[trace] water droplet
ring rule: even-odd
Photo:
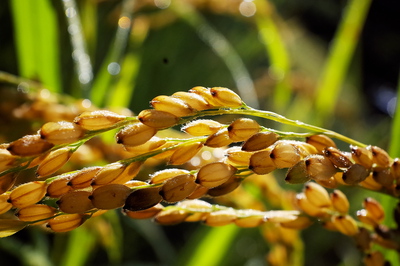
[[[209,160],[213,157],[212,156],[211,152],[207,151],[205,151],[201,153],[201,156],[203,160]]]
[[[240,14],[246,17],[250,17],[254,15],[256,12],[256,5],[251,1],[246,0],[242,2],[241,3],[239,7]]]
[[[130,27],[131,23],[131,19],[125,16],[121,17],[118,21],[119,28],[120,27],[124,29],[128,29]]]
[[[72,17],[76,16],[77,13],[75,9],[76,8],[70,7],[66,9],[65,12],[65,13],[68,18],[72,18]]]
[[[170,6],[171,2],[170,0],[154,0],[155,5],[159,8],[162,9],[168,8]]]
[[[116,75],[120,73],[120,69],[121,69],[119,64],[115,62],[113,62],[109,64],[107,68],[108,72],[112,75]]]

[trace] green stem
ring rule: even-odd
[[[250,115],[248,116],[258,117],[297,127],[300,128],[309,130],[313,132],[325,135],[345,142],[357,146],[362,147],[366,147],[367,145],[352,139],[336,132],[319,127],[307,124],[297,120],[292,120],[273,112],[254,109],[244,104],[241,108],[233,109],[225,109],[223,108],[215,110],[208,110],[197,113],[195,116],[187,118],[182,118],[179,124],[182,124],[193,120],[199,117],[208,116],[224,115],[229,114]],[[306,133],[307,136],[310,133]]]

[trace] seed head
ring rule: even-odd
[[[369,225],[370,225],[375,228],[376,226],[377,228],[378,224],[375,220],[375,219],[370,216],[367,210],[363,209],[356,211],[356,213],[357,219],[363,223]]]
[[[242,106],[243,103],[240,97],[235,93],[231,90],[223,87],[214,87],[210,89],[211,94],[213,98],[218,105],[226,107],[238,107]]]
[[[129,165],[119,162],[112,163],[107,165],[99,170],[93,178],[92,185],[98,186],[107,184],[112,183],[118,184],[122,184],[132,179],[137,175],[140,170],[140,168],[144,161],[137,161],[129,164]]]
[[[211,90],[208,88],[203,87],[199,86],[196,86],[189,90],[189,93],[192,93],[197,94],[203,98],[207,103],[209,106],[214,107],[221,106],[221,104],[216,101],[211,93]]]
[[[351,146],[351,152],[352,158],[356,163],[361,165],[365,167],[366,169],[370,169],[372,167],[373,161],[373,156],[371,150],[370,150],[366,148],[354,146]]]
[[[149,140],[157,133],[157,129],[152,127],[147,126],[144,124],[139,122],[134,124],[130,125],[127,126],[118,132],[116,136],[117,142],[118,143],[129,146],[137,146],[145,143]]]
[[[210,203],[209,203],[205,201],[196,199],[197,200],[187,200],[181,201],[176,204],[176,207],[187,209],[188,211],[192,211],[211,212],[213,207]]]
[[[185,222],[194,222],[203,221],[209,214],[212,210],[213,206],[207,202],[200,200],[185,200],[179,202],[175,205],[178,209],[179,208],[185,209],[186,212],[190,214],[190,215],[185,218]]]
[[[236,173],[237,169],[231,165],[220,162],[215,162],[206,165],[200,168],[199,172],[197,174],[197,182],[201,185],[205,187],[212,188],[221,185],[227,181],[230,177]]]
[[[135,190],[128,196],[125,202],[125,204],[123,208],[126,210],[133,211],[139,211],[148,209],[156,205],[161,202],[162,198],[160,194],[159,193],[160,191],[160,187],[150,187],[152,188],[147,188]]]
[[[160,138],[156,136],[153,136],[152,138],[145,143],[137,146],[126,146],[124,147],[126,151],[127,151],[133,155],[137,154],[138,155],[152,151],[159,148],[165,144],[166,144],[166,140]]]
[[[43,181],[33,181],[31,182],[25,183],[19,186],[12,191],[11,190],[9,201],[14,207],[19,208],[23,208],[34,204],[38,202],[45,196],[47,187],[48,185]]]
[[[371,266],[384,265],[388,265],[384,258],[383,254],[380,251],[374,250],[375,251],[371,251],[365,256],[363,261],[366,266]]]
[[[216,121],[212,120],[201,119],[199,120],[192,121],[185,125],[181,130],[193,136],[200,136],[209,135],[213,134],[217,132],[222,128],[222,124]]]
[[[337,169],[332,163],[329,159],[321,155],[311,155],[305,159],[306,169],[307,169],[307,173],[310,177],[311,178],[317,180],[327,180],[333,176],[337,171]]]
[[[188,199],[196,199],[200,198],[206,194],[208,191],[210,189],[201,185],[197,184],[196,188],[195,189],[187,198]]]
[[[157,214],[154,218],[155,222],[156,222],[163,225],[171,225],[178,224],[184,221],[191,214],[182,210],[174,209],[170,209],[168,210],[163,210]]]
[[[37,176],[41,176],[42,177],[50,175],[54,173],[67,163],[71,156],[72,156],[73,152],[69,147],[65,147],[65,148],[58,149],[51,152],[47,155],[39,165],[37,170],[36,172]]]
[[[296,216],[298,217],[294,220],[286,222],[281,222],[280,225],[281,226],[285,228],[300,230],[302,230],[309,227],[309,226],[313,224],[313,221],[309,218],[306,216]]]
[[[250,169],[255,173],[259,175],[267,174],[275,170],[276,168],[275,164],[274,163],[271,158],[271,149],[267,149],[267,150],[260,151],[255,153],[250,157],[249,168]]]
[[[234,175],[233,175],[224,183],[216,187],[212,188],[210,188],[207,192],[208,195],[214,197],[216,197],[228,194],[229,193],[236,189],[241,183],[242,179],[239,178]]]
[[[318,207],[310,202],[310,200],[306,197],[305,193],[300,193],[296,195],[296,203],[299,208],[306,213],[311,216],[318,217],[323,217],[327,216],[326,209],[327,208],[322,208]]]
[[[55,232],[67,232],[77,228],[78,227],[85,221],[84,217],[86,217],[84,215],[75,213],[77,214],[67,214],[58,216],[51,219],[49,221],[47,225],[48,228]]]
[[[226,209],[228,210],[224,210],[216,211],[211,213],[206,217],[205,222],[208,226],[222,226],[230,224],[234,222],[237,218],[236,213],[232,210],[234,209]]]
[[[172,96],[173,98],[177,98],[181,100],[193,109],[199,111],[209,109],[212,107],[204,98],[199,95],[195,93],[185,92],[180,91],[175,93]]]
[[[9,190],[14,184],[17,177],[17,174],[15,173],[9,173],[0,177],[0,194],[2,194]]]
[[[374,164],[379,167],[386,168],[390,167],[392,159],[390,157],[386,151],[376,146],[368,146],[367,149],[369,149],[372,153],[372,158],[373,164]]]
[[[313,182],[308,182],[304,187],[304,193],[309,202],[315,206],[319,208],[329,207],[332,205],[331,200],[328,193],[322,186],[317,184]]]
[[[241,147],[231,147],[233,148],[229,148],[226,152],[227,163],[234,165],[241,166],[249,166],[250,160],[250,159],[253,154],[252,152],[247,152],[242,150]]]
[[[301,160],[295,165],[289,169],[286,175],[285,181],[291,184],[302,184],[310,180],[311,178],[307,171],[306,163],[305,160]]]
[[[120,115],[110,111],[106,110],[98,110],[96,111],[90,111],[84,112],[77,117],[75,118],[74,123],[75,123],[83,128],[87,130],[91,130],[91,131],[104,129],[112,127],[116,125],[117,123],[122,121],[126,119],[126,116]]]
[[[12,155],[8,150],[4,148],[0,148],[0,172],[6,170],[11,167],[17,157]]]
[[[273,132],[260,132],[253,135],[243,144],[242,149],[242,150],[247,151],[256,151],[264,149],[272,145],[279,139],[279,135]]]
[[[344,214],[348,213],[350,204],[346,196],[342,191],[338,190],[334,190],[330,195],[332,205],[334,209],[342,214]]]
[[[338,216],[332,216],[331,220],[334,225],[337,229],[339,231],[343,234],[350,236],[352,236],[356,235],[359,231],[356,221],[350,216],[348,215],[342,215]]]
[[[263,215],[252,215],[254,216],[241,217],[237,217],[237,219],[233,222],[238,226],[244,228],[251,228],[259,226],[265,222]]]
[[[155,172],[150,178],[150,184],[153,184],[162,183],[169,179],[179,175],[189,174],[189,171],[182,169],[172,168],[168,168],[170,169],[166,169]]]
[[[140,171],[142,164],[143,166],[144,161],[135,161],[137,162],[133,162],[126,166],[125,170],[117,177],[112,181],[109,183],[118,184],[123,184],[129,181],[137,176],[137,175]]]
[[[367,197],[363,202],[363,206],[367,212],[367,215],[372,218],[375,222],[379,224],[382,223],[385,217],[385,212],[383,208],[379,202],[374,199],[370,197]]]
[[[62,212],[71,214],[78,213],[83,213],[88,211],[94,208],[94,207],[89,197],[92,193],[88,191],[79,190],[81,191],[72,191],[65,194],[57,201],[59,208]]]
[[[299,153],[302,159],[310,155],[318,154],[319,152],[313,145],[303,142],[296,141],[292,141],[293,145],[297,148]]]
[[[0,197],[0,214],[2,214],[6,212],[12,208],[13,206],[9,201],[10,194],[1,194]]]
[[[322,154],[323,150],[329,147],[333,147],[336,148],[336,145],[334,141],[329,137],[325,135],[314,135],[306,138],[306,143],[308,143],[312,145]]]
[[[343,180],[346,184],[353,185],[357,184],[363,181],[368,177],[369,173],[369,171],[363,166],[359,164],[354,164],[348,168],[343,174]]]
[[[228,128],[229,136],[232,141],[236,142],[245,141],[249,139],[250,137],[259,132],[260,128],[260,126],[255,120],[246,118],[238,118],[240,119],[236,119],[233,123],[232,122]]]
[[[131,180],[127,182],[124,185],[130,188],[136,188],[140,186],[148,186],[148,183],[143,181],[135,180]]]
[[[49,150],[53,147],[53,144],[44,139],[42,139],[40,135],[27,135],[15,141],[10,143],[7,149],[12,155],[25,156],[32,156],[39,155]]]
[[[187,162],[195,156],[201,149],[204,145],[200,142],[196,142],[186,145],[182,146],[176,149],[169,159],[169,164],[174,165],[179,165],[183,164]]]
[[[94,166],[92,167],[88,167],[81,170],[70,175],[70,180],[68,183],[69,187],[70,186],[74,189],[81,189],[89,187],[92,183],[94,178],[102,168],[102,167],[98,166]]]
[[[378,183],[385,187],[390,189],[393,185],[395,180],[395,178],[391,171],[390,172],[390,168],[374,168],[374,170],[372,174],[374,180]]]
[[[293,166],[298,163],[301,159],[301,157],[297,148],[296,149],[296,145],[288,141],[277,141],[274,146],[271,152],[270,157],[275,165],[277,169],[285,168],[289,168]]]
[[[371,172],[367,177],[366,179],[359,183],[359,185],[363,187],[368,189],[377,191],[381,190],[383,186],[379,183],[374,180],[373,175]]]
[[[107,210],[114,209],[122,207],[125,203],[126,199],[131,192],[131,188],[127,186],[120,184],[109,184],[96,188],[93,192],[89,197],[94,207],[98,209],[102,209]]]
[[[144,210],[138,211],[130,211],[126,209],[123,209],[123,213],[127,215],[129,217],[135,219],[147,219],[152,218],[158,214],[163,208],[164,207],[160,204],[158,204],[154,206]]]
[[[144,124],[150,127],[152,127],[158,129],[162,129],[174,126],[178,123],[179,119],[178,117],[171,113],[163,111],[152,109],[148,109],[140,112],[138,116],[139,120]]]
[[[224,147],[232,143],[233,141],[230,139],[228,131],[226,128],[224,128],[213,134],[208,137],[205,143],[205,146],[216,148],[220,147]]]
[[[56,179],[51,182],[48,186],[46,195],[53,198],[58,198],[67,193],[73,190],[72,186],[70,186],[71,175],[67,175]]]
[[[348,168],[353,164],[346,154],[345,154],[336,148],[332,147],[327,147],[323,152],[324,155],[338,168]]]
[[[19,209],[19,210],[15,215],[17,216],[19,220],[23,221],[30,222],[41,220],[44,220],[33,224],[32,225],[44,224],[47,221],[44,219],[49,219],[53,216],[54,216],[57,210],[54,208],[50,206],[42,204],[35,204]]]
[[[39,132],[42,138],[55,145],[76,142],[84,135],[85,131],[82,127],[74,123],[62,121],[58,122],[48,122],[42,126]]]
[[[400,182],[400,162],[399,158],[395,158],[391,167],[390,170],[393,174],[395,179],[396,179],[396,183],[399,184]]]
[[[190,174],[182,174],[184,175],[179,175],[169,179],[165,182],[161,189],[160,194],[166,202],[177,202],[186,199],[196,189],[195,176]]]
[[[183,101],[178,98],[173,97],[169,96],[161,95],[154,98],[153,99],[150,103],[153,108],[157,110],[163,111],[174,114],[175,116],[180,117],[188,116],[193,115],[196,111],[188,105]]]

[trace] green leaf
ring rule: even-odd
[[[180,261],[177,265],[196,266],[203,266],[201,265],[214,266],[221,265],[223,262],[226,255],[229,251],[235,238],[241,229],[235,225],[225,225],[227,226],[215,227],[204,227],[199,230],[197,235],[194,237],[192,245],[189,244],[188,248],[184,250],[185,256],[182,256],[182,260],[187,259],[187,261]]]
[[[316,113],[320,116],[318,120],[322,121],[334,113],[333,111],[340,93],[340,90],[348,73],[349,66],[354,54],[357,44],[372,0],[353,0],[348,2],[344,14],[332,43],[332,45],[321,76],[317,90],[316,107]]]
[[[56,13],[49,0],[38,0],[34,1],[26,0],[13,0],[11,3],[11,10],[13,15],[15,36],[18,55],[19,74],[25,78],[38,79],[50,90],[56,92],[61,92],[59,54],[59,50]]]

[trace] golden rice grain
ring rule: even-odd
[[[75,123],[83,128],[87,130],[92,130],[90,131],[106,129],[114,126],[119,122],[120,122],[126,119],[126,116],[120,115],[110,111],[106,110],[98,110],[94,111],[90,111],[84,112],[75,118],[74,123]]]
[[[9,201],[14,207],[18,208],[22,208],[36,203],[40,201],[45,195],[47,191],[46,191],[48,184],[43,181],[34,181],[26,183],[25,183],[19,186],[13,190],[11,191]]]
[[[47,140],[49,142],[56,145],[70,143],[78,141],[85,133],[84,129],[78,125],[70,122],[61,121],[59,122],[48,122],[42,126],[39,132],[42,138]]]
[[[39,155],[49,150],[53,147],[53,144],[44,139],[42,139],[40,135],[27,135],[15,141],[11,142],[7,148],[7,149],[12,155],[25,156],[32,156]]]

